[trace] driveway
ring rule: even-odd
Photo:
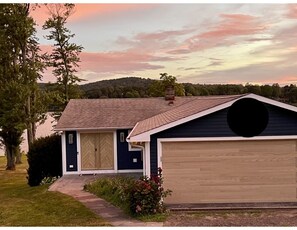
[[[207,211],[185,212],[171,212],[171,213],[166,222],[164,222],[164,226],[297,226],[297,209],[277,209],[273,210],[269,209],[270,210],[251,210],[213,211]]]

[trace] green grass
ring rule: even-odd
[[[17,171],[5,171],[6,158],[0,156],[0,226],[104,226],[108,225],[103,219],[99,217],[73,198],[69,196],[56,192],[51,192],[47,191],[49,185],[45,185],[34,187],[30,187],[27,183],[26,175],[27,176],[26,170],[28,167],[27,160],[23,158],[23,164],[17,166]]]
[[[129,206],[129,202],[122,198],[125,192],[125,188],[126,188],[135,180],[132,178],[121,176],[116,176],[114,177],[109,177],[101,178],[89,184],[85,185],[85,190],[92,193],[101,198],[107,201],[120,208],[128,215],[139,220],[146,222],[152,222],[150,221],[159,222],[164,222],[169,215],[165,213],[160,214],[148,215],[136,216],[131,213]]]

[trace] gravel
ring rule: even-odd
[[[164,224],[164,226],[297,226],[297,209],[290,209],[286,210],[282,209],[276,210],[227,210],[218,211],[220,210],[210,211],[182,212],[172,212]]]

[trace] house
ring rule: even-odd
[[[239,203],[280,202],[297,202],[297,107],[286,104],[253,94],[244,95],[195,97],[177,97],[168,101],[161,98],[113,99],[78,99],[70,100],[55,129],[62,132],[63,174],[117,173],[128,172],[141,172],[145,175],[152,175],[157,173],[158,166],[163,169],[164,181],[164,187],[172,190],[173,194],[164,201],[168,204]]]

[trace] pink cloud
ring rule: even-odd
[[[254,35],[265,31],[268,27],[267,25],[263,25],[262,23],[258,21],[258,18],[250,15],[240,14],[222,14],[219,16],[223,19],[217,25],[213,27],[208,31],[195,35],[184,41],[184,44],[177,48],[169,51],[168,53],[173,54],[184,54],[194,52],[200,50],[211,48],[219,46],[228,46],[236,43],[239,41],[232,39],[241,36]]]
[[[246,35],[255,34],[259,32],[263,31],[268,28],[267,27],[263,25],[256,20],[257,18],[253,16],[240,14],[222,14],[223,21],[217,26],[210,31],[203,33],[198,36],[200,38],[222,38],[232,36]]]
[[[151,69],[158,69],[164,67],[156,64],[151,64],[151,62],[160,61],[166,61],[170,59],[163,57],[159,57],[149,54],[139,53],[128,51],[124,51],[122,52],[95,53],[89,53],[83,52],[81,55],[81,70],[87,70],[92,71],[100,73],[111,72],[116,72],[137,71]]]
[[[74,14],[70,16],[69,21],[76,21],[81,20],[92,17],[98,15],[104,16],[105,15],[113,14],[121,12],[133,11],[149,9],[154,7],[157,5],[153,4],[98,4],[83,4],[77,3],[79,4],[75,4],[75,10]],[[41,25],[49,18],[49,13],[47,8],[45,4],[38,4],[38,6],[35,10],[31,10],[31,14],[38,24]],[[54,4],[50,4],[48,5],[52,5]]]
[[[178,30],[168,31],[164,31],[153,33],[141,33],[135,36],[135,39],[138,40],[158,40],[158,41],[162,40],[175,38],[176,36],[185,35],[190,33],[194,31],[193,29],[186,29],[182,30]]]
[[[288,8],[288,11],[286,15],[287,17],[293,19],[297,19],[297,4],[289,4],[287,8]]]

